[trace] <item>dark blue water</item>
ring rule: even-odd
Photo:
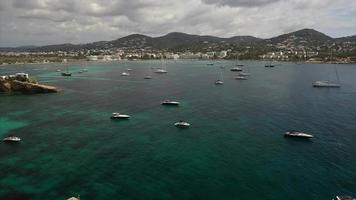
[[[338,194],[356,195],[356,65],[337,65],[342,87],[338,89],[317,89],[310,86],[314,80],[335,80],[334,67],[330,65],[280,63],[276,68],[264,68],[264,62],[245,62],[246,69],[253,73],[246,82],[233,79],[234,73],[228,69],[235,64],[229,61],[216,61],[214,66],[206,66],[207,61],[180,61],[168,63],[168,74],[162,75],[152,73],[151,67],[160,66],[159,61],[127,61],[114,63],[92,63],[87,66],[89,71],[81,74],[76,73],[84,67],[79,64],[70,65],[73,77],[61,77],[55,70],[64,66],[52,65],[0,66],[0,75],[22,71],[29,73],[42,83],[62,87],[64,91],[57,94],[23,95],[0,95],[0,137],[13,134],[23,138],[21,144],[0,144],[0,199],[63,199],[78,195],[83,199],[264,199],[276,200],[292,199],[329,199]],[[314,134],[315,138],[309,141],[283,138],[284,131],[294,129]],[[109,118],[112,112],[121,112],[133,116],[129,121],[113,121]],[[160,106],[162,99],[178,100],[182,103],[179,108]],[[188,121],[192,126],[186,130],[180,130],[172,125],[181,119]],[[225,84],[221,86],[214,85],[221,69]],[[119,75],[127,68],[132,68],[131,76],[125,77]],[[154,78],[148,81],[142,78],[150,73]]]

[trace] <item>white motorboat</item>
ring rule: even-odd
[[[305,138],[313,138],[314,136],[310,134],[305,133],[297,131],[296,131],[290,130],[292,131],[288,131],[285,133],[285,137],[290,137]]]
[[[181,120],[180,121],[175,123],[174,125],[179,128],[187,128],[191,125],[190,124]]]
[[[117,113],[112,113],[111,119],[128,119],[131,117],[129,115]]]
[[[177,106],[181,103],[177,101],[165,100],[161,102],[161,105],[166,105]]]
[[[127,72],[123,72],[122,71],[121,76],[129,76],[131,74]]]
[[[14,136],[9,136],[5,138],[2,140],[5,142],[19,142],[22,140],[18,137]]]

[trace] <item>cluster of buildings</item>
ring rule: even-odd
[[[25,80],[29,79],[29,74],[25,73],[17,73],[13,75],[4,75],[0,76],[0,80],[7,80],[12,79],[21,80]]]

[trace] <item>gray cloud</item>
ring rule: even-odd
[[[208,4],[213,4],[225,6],[238,7],[257,7],[262,6],[276,2],[280,1],[282,0],[201,0],[204,2]]]
[[[250,35],[267,38],[275,35],[292,31],[303,28],[314,28],[334,36],[350,35],[356,33],[355,18],[356,4],[355,0],[258,0],[254,1],[246,0],[187,0],[181,1],[169,0],[44,0],[0,0],[0,46],[35,45],[62,43],[81,43],[115,39],[129,34],[136,33],[158,36],[174,31],[186,32],[191,34],[212,35],[227,37],[238,35]]]

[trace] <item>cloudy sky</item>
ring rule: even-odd
[[[270,37],[304,28],[313,28],[334,37],[356,35],[356,0],[0,0],[0,46],[42,45],[64,43],[82,43],[114,39],[134,33],[138,33],[153,36],[159,36],[175,31],[195,34],[228,37],[238,35],[250,35],[263,38]]]

